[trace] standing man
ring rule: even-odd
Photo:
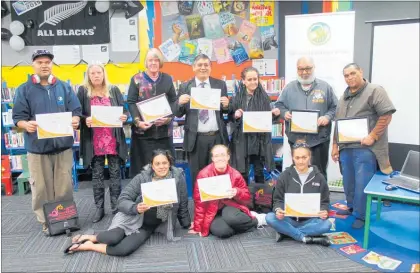
[[[312,153],[312,165],[316,165],[327,181],[327,169],[331,129],[331,122],[334,118],[337,104],[337,98],[331,86],[326,82],[314,76],[315,66],[311,57],[300,57],[297,62],[297,80],[290,82],[284,89],[281,95],[275,105],[276,108],[280,109],[280,116],[285,120],[286,132],[290,146],[292,147],[298,139],[304,139],[309,146]],[[318,134],[314,134],[294,133],[290,132],[290,122],[293,110],[320,110],[320,116],[318,119]]]
[[[78,129],[81,113],[81,105],[70,85],[56,78],[52,74],[52,68],[54,55],[46,50],[36,50],[32,56],[34,75],[29,76],[28,80],[25,84],[20,85],[16,93],[13,110],[13,119],[16,126],[25,130],[24,136],[25,150],[26,148],[30,175],[30,181],[32,196],[32,208],[41,224],[44,234],[49,235],[43,212],[43,204],[49,202],[73,199],[72,174],[73,155],[72,151],[73,141],[73,137],[65,137],[45,139],[38,139],[37,134],[37,129],[36,114],[41,114],[65,112],[72,112],[72,125],[73,129]]]
[[[215,144],[223,144],[227,146],[228,142],[228,137],[226,125],[223,117],[223,113],[228,113],[229,101],[227,94],[227,88],[225,82],[214,78],[210,77],[211,69],[211,60],[206,54],[198,54],[194,60],[192,67],[195,74],[194,78],[180,86],[178,97],[178,102],[175,106],[174,113],[177,117],[181,117],[185,115],[184,136],[184,150],[187,152],[193,187],[196,177],[199,171],[211,162],[210,151]],[[191,91],[195,87],[211,89],[221,89],[221,111],[191,109],[189,104]]]
[[[368,82],[363,76],[363,72],[359,65],[352,63],[345,66],[343,70],[344,78],[348,86],[343,95],[339,101],[336,114],[336,119],[345,118],[367,117],[369,121],[369,135],[363,138],[360,143],[342,144],[336,144],[336,134],[334,137],[333,147],[331,156],[335,162],[340,161],[344,187],[347,203],[348,211],[339,211],[338,214],[352,214],[357,218],[351,227],[356,228],[360,228],[364,225],[366,205],[366,196],[364,189],[377,170],[377,161],[381,171],[386,174],[391,174],[392,168],[389,159],[387,128],[392,119],[392,115],[396,110],[383,87]]]

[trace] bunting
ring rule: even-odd
[[[324,0],[323,3],[323,13],[334,12],[346,11],[350,11],[353,10],[353,5],[352,1],[344,1],[340,0],[330,1],[326,1]]]

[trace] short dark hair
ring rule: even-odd
[[[344,74],[344,70],[351,67],[354,67],[355,69],[360,71],[361,69],[361,67],[356,63],[350,63],[346,65],[343,69],[343,72]]]
[[[241,75],[242,80],[245,80],[246,74],[249,72],[256,72],[259,79],[260,75],[258,69],[254,68],[256,67],[249,66],[251,67],[246,67],[246,68],[242,70]]]
[[[174,159],[170,151],[169,150],[157,149],[153,151],[151,161],[151,165],[153,165],[154,158],[157,156],[161,155],[165,156],[168,160],[170,164],[170,166],[173,166],[174,164]]]
[[[208,60],[211,65],[211,60],[209,56],[205,54],[199,54],[194,58],[193,65],[195,65],[199,60],[203,59]]]

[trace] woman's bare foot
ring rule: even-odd
[[[86,251],[91,250],[91,246],[95,245],[94,244],[94,243],[90,241],[86,241],[85,243],[81,244],[74,244],[69,250],[70,253],[81,251]],[[92,235],[87,235],[90,236]]]
[[[93,243],[97,243],[96,236],[97,235],[77,235],[72,238],[72,243],[75,243],[80,242],[84,240],[88,240]]]

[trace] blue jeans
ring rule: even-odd
[[[321,235],[325,233],[329,232],[332,224],[328,219],[324,220],[317,218],[311,218],[311,219],[299,222],[294,220],[289,217],[284,217],[283,220],[279,220],[273,212],[271,212],[266,215],[267,224],[277,231],[277,232],[291,237],[297,241],[302,241],[303,237],[308,236],[314,236]]]
[[[364,220],[365,218],[367,196],[363,191],[377,170],[377,163],[375,154],[369,148],[346,148],[342,150],[341,149],[339,158],[343,177],[344,190],[346,197],[348,207],[353,209],[353,215],[358,218]]]

